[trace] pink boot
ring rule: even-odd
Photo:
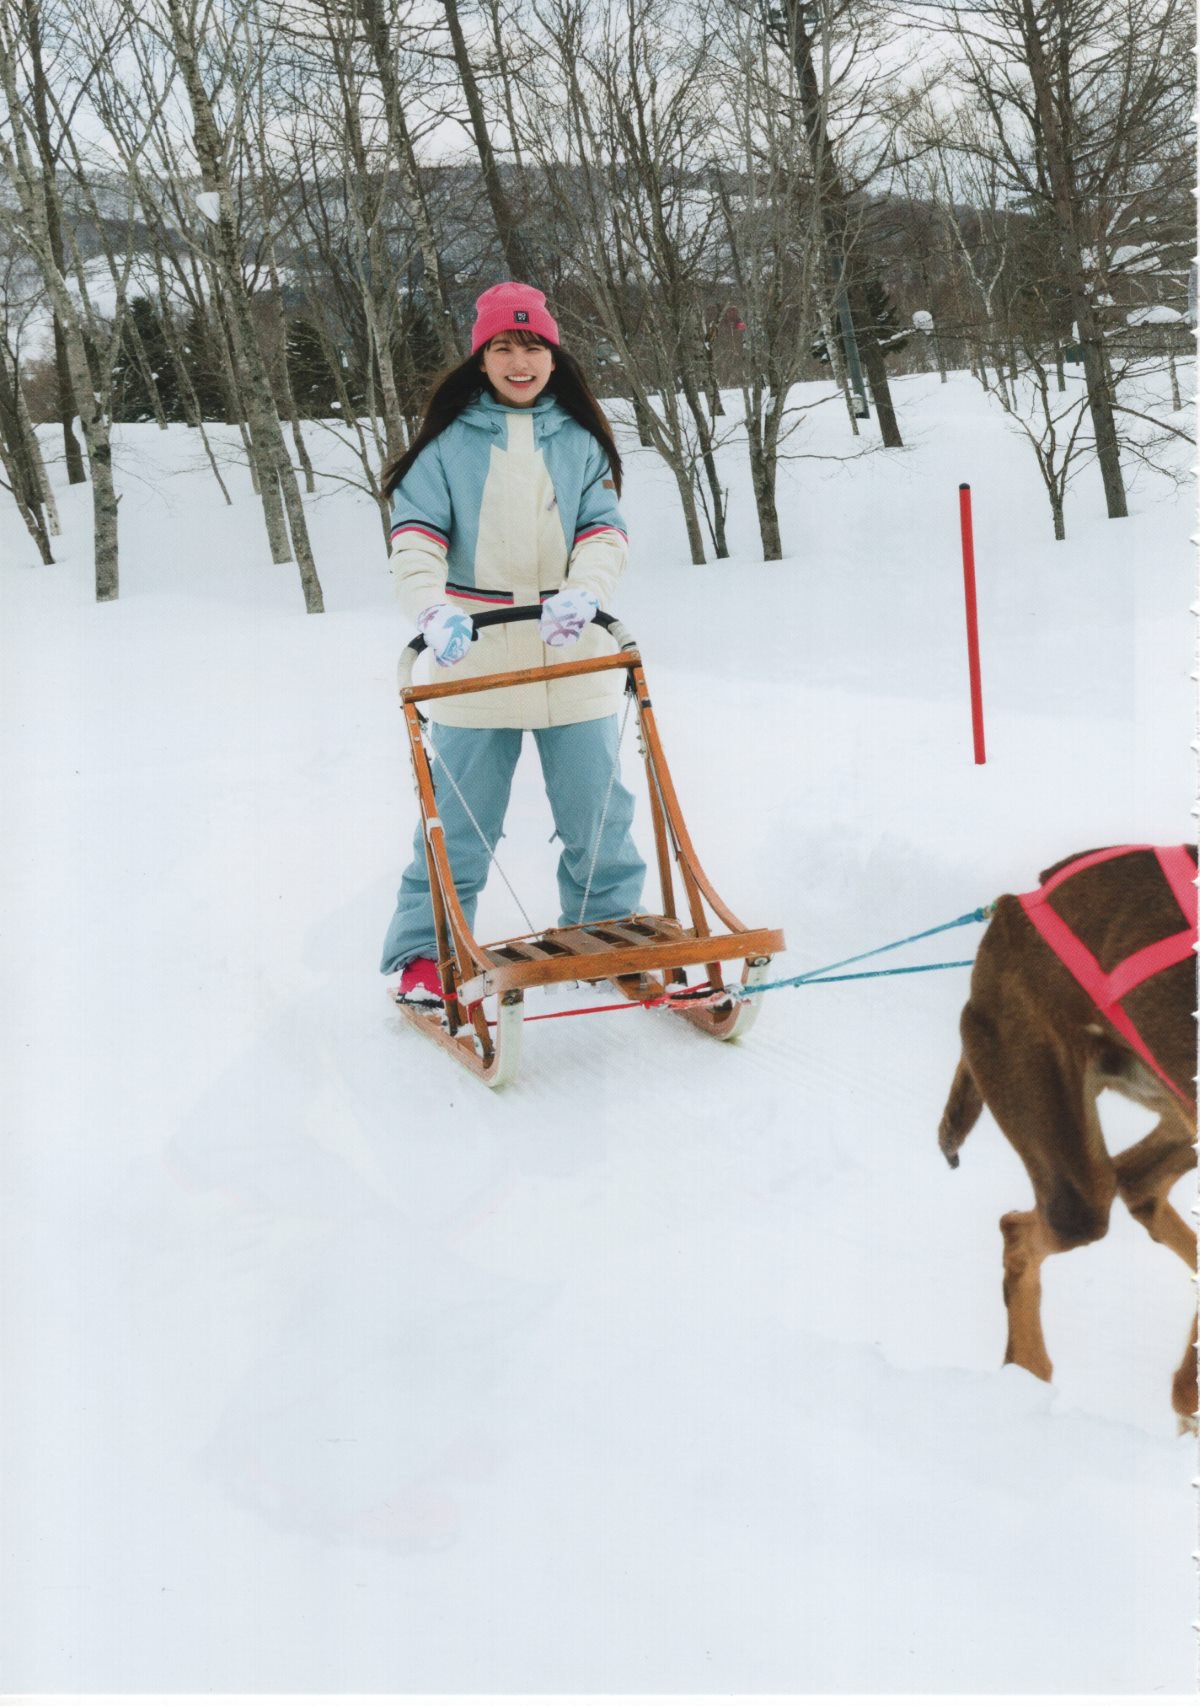
[[[423,957],[409,962],[403,969],[399,985],[395,993],[396,1001],[403,1002],[441,1004],[444,994],[437,965],[433,960]]]

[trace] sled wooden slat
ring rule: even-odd
[[[494,964],[460,986],[459,999],[469,1004],[509,990],[544,986],[560,982],[596,980],[641,972],[651,972],[773,955],[784,947],[782,931],[767,929],[699,936],[673,920],[648,918],[646,922],[657,927],[653,941],[623,930],[619,921],[582,928],[562,928],[544,932],[540,938],[505,944],[490,944],[483,950]],[[569,949],[566,955],[536,945],[548,939]],[[515,948],[525,950],[519,958],[510,951]]]

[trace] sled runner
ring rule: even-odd
[[[765,981],[771,957],[785,947],[781,930],[746,928],[716,893],[699,863],[686,828],[662,750],[636,641],[618,619],[599,611],[593,619],[611,633],[620,649],[612,655],[463,680],[412,686],[412,671],[426,641],[418,635],[403,652],[399,666],[401,696],[422,819],[444,1004],[400,1003],[405,1019],[493,1088],[509,1081],[517,1074],[525,990],[554,984],[607,981],[629,1002],[663,1004],[712,1037],[728,1040],[746,1033],[758,1013],[754,987]],[[623,670],[637,717],[645,763],[661,894],[661,912],[558,927],[480,946],[462,913],[448,860],[419,705],[433,699],[608,670]],[[497,623],[540,619],[540,606],[519,606],[474,617],[475,631]],[[723,962],[742,962],[736,991],[725,978]],[[677,908],[675,869],[678,875],[687,917]],[[689,969],[703,968],[703,981],[688,983]]]

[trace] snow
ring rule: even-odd
[[[1126,322],[1131,326],[1157,324],[1179,324],[1184,322],[1185,316],[1181,313],[1164,305],[1155,305],[1135,309],[1126,315]]]
[[[393,677],[405,631],[391,600],[376,513],[328,477],[307,509],[329,613],[305,617],[295,567],[273,566],[243,468],[227,509],[187,428],[118,427],[122,598],[91,601],[86,491],[56,480],[65,529],[58,566],[42,568],[4,494],[1,756],[11,834],[0,857],[5,906],[4,1427],[0,1440],[0,1677],[17,1690],[1189,1694],[1194,1682],[1193,1443],[1176,1436],[1168,1395],[1192,1307],[1187,1274],[1119,1209],[1103,1242],[1047,1264],[1044,1307],[1055,1384],[1004,1368],[998,1216],[1032,1200],[1022,1165],[986,1115],[951,1173],[935,1143],[968,979],[962,970],[776,992],[745,1042],[719,1045],[664,1014],[624,1012],[527,1025],[519,1082],[488,1092],[402,1026],[374,969],[415,817]],[[905,451],[784,465],[784,563],[761,562],[748,481],[736,445],[722,450],[734,559],[691,567],[668,472],[625,433],[633,562],[619,610],[639,636],[666,750],[702,863],[740,917],[787,930],[786,976],[959,916],[1074,851],[1117,840],[1179,841],[1192,834],[1192,494],[1138,475],[1127,522],[1107,522],[1095,471],[1079,476],[1057,545],[1033,460],[967,377],[898,382]],[[523,756],[501,859],[538,919],[554,917],[549,814],[530,752]],[[989,761],[972,764],[957,529],[959,481],[973,486]],[[832,456],[852,447],[840,403],[816,410],[795,447]],[[1133,1142],[1149,1119],[1115,1099],[1104,1113],[1112,1142]],[[484,936],[520,927],[500,882],[485,895]],[[919,945],[921,959],[969,958],[978,926]],[[333,438],[309,429],[318,466],[339,466]]]
[[[1121,271],[1126,273],[1160,269],[1162,249],[1161,243],[1151,241],[1137,244],[1125,244],[1116,246],[1106,260],[1108,273]],[[1083,248],[1081,252],[1081,259],[1085,268],[1095,270],[1100,263],[1097,251],[1092,248]]]

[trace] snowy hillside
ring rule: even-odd
[[[665,1014],[630,1011],[527,1025],[520,1081],[488,1092],[403,1027],[374,968],[416,815],[393,680],[402,641],[373,510],[333,481],[308,509],[328,614],[306,618],[294,567],[273,567],[243,470],[228,510],[188,429],[118,428],[123,596],[104,608],[91,601],[86,490],[61,488],[61,563],[43,569],[1,491],[5,1026],[4,1236],[0,1244],[6,1395],[0,1446],[0,1679],[14,1690],[1188,1694],[1194,1684],[1193,1444],[1176,1436],[1168,1395],[1192,1308],[1188,1274],[1117,1208],[1106,1240],[1046,1265],[1045,1314],[1055,1385],[1005,1368],[999,1215],[1033,1201],[1021,1164],[986,1115],[951,1173],[936,1147],[967,971],[778,991],[742,1044],[718,1045]],[[1146,475],[1133,482],[1129,521],[1105,521],[1094,471],[1068,497],[1068,542],[1055,545],[1034,462],[970,379],[897,383],[907,449],[850,462],[794,460],[783,475],[784,563],[762,563],[743,458],[729,448],[734,561],[690,567],[669,474],[630,440],[626,495],[634,558],[619,608],[641,643],[666,750],[702,863],[740,917],[787,930],[783,977],[956,918],[1080,848],[1193,836],[1193,494]],[[538,924],[555,915],[549,812],[527,751],[502,849],[503,866]],[[972,764],[957,527],[959,481],[974,485],[988,764]],[[491,883],[479,922],[485,940],[523,927],[502,883]],[[805,447],[828,456],[850,444],[841,405],[817,412]],[[925,942],[910,959],[969,959],[975,926]],[[1113,1141],[1131,1142],[1151,1120],[1117,1101],[1104,1114]],[[332,441],[312,429],[313,460],[333,466]]]

